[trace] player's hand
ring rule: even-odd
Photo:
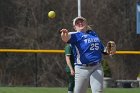
[[[68,30],[66,29],[61,29],[60,31],[61,35],[63,33],[68,33]]]
[[[69,31],[66,29],[61,29],[60,31],[62,40],[65,42],[67,42],[69,39],[69,34],[68,36]]]
[[[74,76],[75,74],[74,70],[72,68],[71,73],[71,75]]]

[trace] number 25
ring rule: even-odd
[[[98,50],[99,48],[99,43],[92,43],[90,49],[91,50]]]

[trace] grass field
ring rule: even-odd
[[[67,88],[53,88],[39,87],[0,87],[0,93],[67,93]],[[140,93],[140,88],[106,88],[105,90],[104,88],[104,93]],[[92,90],[88,89],[87,93],[91,93],[91,91]]]

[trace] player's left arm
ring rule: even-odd
[[[101,49],[101,52],[105,55],[110,55],[107,53],[106,46],[105,48],[103,44],[102,41],[100,45]]]

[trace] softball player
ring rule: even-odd
[[[88,30],[88,26],[87,21],[85,18],[81,17],[77,17],[73,20],[73,24],[74,28],[77,32],[69,33],[67,29],[61,29],[61,37],[63,41],[71,44],[72,46],[73,51],[75,60],[75,84],[74,93],[86,93],[86,91],[90,82],[92,93],[102,93],[103,91],[103,79],[104,75],[103,70],[101,65],[102,55],[103,54],[107,54],[103,45],[97,34],[94,32],[96,31]]]
[[[66,71],[68,75],[69,79],[68,92],[69,93],[73,93],[74,85],[75,81],[74,83],[74,74],[75,76],[74,67],[74,59],[71,46],[72,45],[68,44],[65,46],[65,55],[67,66],[66,67]]]

